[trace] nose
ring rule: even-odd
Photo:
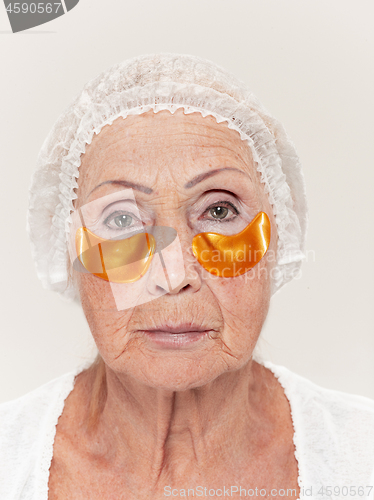
[[[154,256],[149,278],[147,282],[147,288],[149,293],[156,296],[166,293],[172,295],[188,291],[195,292],[199,290],[201,286],[201,277],[198,271],[198,263],[192,252],[192,236],[189,231],[185,228],[179,230],[175,227],[177,234],[173,242]]]

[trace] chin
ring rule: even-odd
[[[119,377],[129,377],[141,384],[149,387],[167,390],[168,391],[185,391],[191,389],[202,387],[212,382],[222,375],[229,372],[238,370],[244,366],[251,357],[251,352],[246,356],[241,355],[236,357],[226,355],[221,352],[217,354],[214,348],[211,348],[208,353],[204,353],[195,351],[172,353],[151,354],[147,353],[137,357],[134,352],[125,359],[118,359],[112,368]]]

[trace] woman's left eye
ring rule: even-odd
[[[227,207],[217,206],[218,207],[211,208],[209,212],[212,217],[218,219],[222,219],[226,217],[229,211]]]
[[[221,220],[228,219],[228,214],[229,216],[230,212],[234,214],[236,216],[239,212],[233,204],[229,202],[220,202],[220,203],[213,206],[206,208],[208,209],[204,212],[209,213],[209,214],[213,219],[217,220]],[[228,220],[232,220],[236,217],[232,217]]]

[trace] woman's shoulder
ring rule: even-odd
[[[70,372],[56,378],[31,391],[20,397],[0,404],[0,440],[8,436],[7,430],[18,426],[25,425],[29,428],[32,426],[38,426],[42,425],[41,419],[47,414],[52,406],[57,403],[69,388],[71,390],[75,375],[75,372]]]
[[[338,418],[341,417],[345,418],[349,415],[360,413],[361,417],[367,417],[368,421],[374,424],[374,399],[364,396],[327,388],[319,385],[281,365],[277,365],[269,361],[264,361],[263,365],[271,370],[284,388],[286,395],[290,397],[295,404],[300,403],[305,408],[311,405],[319,407],[321,411],[326,411]]]
[[[47,476],[53,451],[53,443],[58,419],[63,410],[65,400],[74,387],[75,376],[81,371],[81,366],[78,369],[60,376],[16,399],[0,404],[0,499],[13,499],[24,498],[24,491],[34,490],[43,474]]]
[[[313,477],[316,482],[319,474],[325,474],[326,482],[329,478],[335,478],[336,483],[351,481],[369,481],[374,479],[374,400],[365,396],[329,389],[321,386],[283,366],[277,365],[264,360],[263,365],[272,371],[282,386],[289,402],[295,431],[295,444],[298,450],[300,460],[305,466],[304,475],[311,483]]]

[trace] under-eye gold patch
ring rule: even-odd
[[[148,270],[156,250],[156,240],[152,234],[145,232],[135,234],[125,239],[107,240],[96,235],[85,227],[81,227],[76,232],[75,241],[78,258],[85,269],[90,273],[104,280],[116,283],[132,283],[143,277]],[[241,275],[249,271],[261,260],[268,250],[271,234],[270,220],[265,212],[260,212],[243,231],[237,234],[228,236],[213,232],[206,232],[200,233],[193,238],[192,243],[193,253],[200,264],[209,272],[214,275],[227,278]]]
[[[265,212],[259,212],[247,227],[237,234],[228,236],[213,232],[205,232],[197,234],[193,239],[192,244],[192,249],[195,256],[199,263],[209,272],[214,275],[222,277],[233,277],[241,275],[247,272],[255,266],[263,257],[267,251],[270,243],[271,229],[270,220]]]
[[[118,283],[131,283],[136,281],[142,277],[147,271],[151,263],[155,250],[155,240],[152,234],[144,233],[138,233],[126,239],[112,240],[104,239],[96,235],[85,227],[81,227],[77,230],[75,239],[77,255],[84,268],[90,273],[107,281]]]

